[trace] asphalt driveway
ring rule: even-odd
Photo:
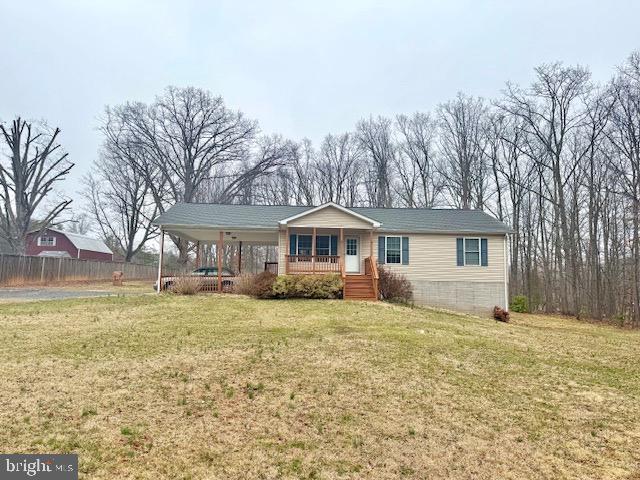
[[[66,288],[49,288],[26,287],[22,288],[0,288],[0,301],[18,301],[41,300],[51,300],[73,298],[94,297],[116,295],[116,293],[104,290],[74,290]]]

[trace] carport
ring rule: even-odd
[[[165,235],[168,234],[193,243],[196,248],[196,268],[201,267],[202,250],[205,245],[215,245],[217,273],[217,280],[212,291],[223,292],[223,253],[225,245],[235,245],[238,250],[238,266],[237,273],[241,273],[241,265],[243,246],[278,246],[278,229],[247,229],[217,225],[191,225],[169,224],[160,224],[160,250],[159,254],[157,291],[160,292],[164,273],[163,269],[164,261]],[[265,263],[265,269],[274,266],[277,272],[277,262]],[[225,277],[225,281],[229,280],[233,281],[237,278]]]

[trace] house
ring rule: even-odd
[[[510,227],[481,211],[475,210],[346,207],[333,203],[313,207],[299,206],[261,206],[181,203],[173,206],[155,220],[161,229],[163,240],[165,232],[196,243],[277,245],[278,249],[277,274],[308,274],[339,273],[344,277],[344,298],[376,298],[378,265],[405,276],[413,285],[415,302],[422,304],[473,312],[488,312],[495,306],[508,307],[508,236],[511,232]],[[163,274],[160,261],[159,277]]]
[[[46,228],[48,229],[30,232],[27,237],[26,254],[36,256],[64,257],[90,260],[107,261],[112,261],[113,257],[113,253],[102,240],[53,228]]]

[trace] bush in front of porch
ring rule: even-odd
[[[282,275],[277,277],[273,285],[273,293],[276,298],[301,298],[324,299],[333,299],[342,297],[343,283],[339,274],[323,274],[321,275]]]
[[[295,298],[326,299],[342,298],[343,283],[339,274],[303,275],[282,275],[278,276],[269,272],[263,272],[257,275],[244,277],[236,287],[236,293],[245,294],[257,298],[265,299],[272,298],[282,299]]]

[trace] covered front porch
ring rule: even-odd
[[[317,227],[288,227],[281,233],[279,247],[283,251],[283,255],[279,255],[280,260],[278,268],[278,272],[282,274],[309,274],[338,273],[343,276],[362,274],[365,269],[365,259],[369,257],[374,258],[374,247],[373,230]]]

